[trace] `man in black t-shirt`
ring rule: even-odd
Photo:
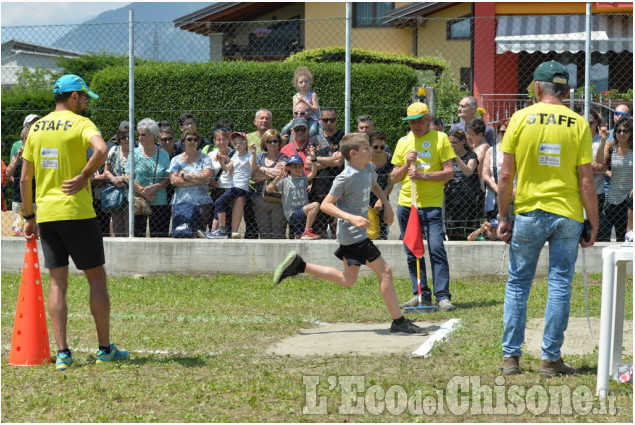
[[[337,129],[337,113],[335,109],[330,107],[321,108],[321,119],[323,127],[324,136],[324,140],[318,140],[318,147],[316,152],[318,167],[318,174],[313,180],[311,190],[309,193],[309,201],[321,203],[329,192],[332,184],[336,176],[343,170],[344,160],[339,151],[339,144],[345,133]],[[333,236],[335,233],[335,224],[337,220],[326,214],[320,211],[313,225],[313,231],[324,238],[327,234],[327,228],[330,223]],[[307,166],[310,166],[310,157],[306,157],[308,162]],[[321,135],[316,138],[322,139]]]

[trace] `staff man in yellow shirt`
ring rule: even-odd
[[[504,241],[511,244],[509,263],[509,276],[506,288],[503,318],[504,329],[502,340],[503,361],[499,369],[505,375],[521,373],[519,362],[525,334],[527,302],[538,259],[545,242],[549,242],[549,265],[548,290],[540,369],[540,375],[547,378],[567,374],[575,374],[576,370],[564,362],[560,354],[569,317],[572,283],[579,246],[586,247],[593,245],[598,229],[597,199],[592,169],[592,138],[588,121],[562,104],[569,90],[569,75],[566,67],[554,60],[539,65],[534,72],[535,97],[538,103],[513,113],[500,148],[504,155],[499,184],[499,219],[498,236]],[[515,174],[517,181],[514,209],[516,215],[513,225],[508,216]],[[588,238],[583,237],[583,206],[587,213],[590,226]]]
[[[393,183],[401,183],[397,213],[402,239],[405,233],[411,208],[411,192],[412,184],[416,184],[417,207],[422,230],[427,238],[431,267],[434,294],[440,311],[450,311],[455,308],[451,303],[451,295],[449,285],[449,268],[447,254],[444,245],[442,206],[444,197],[443,190],[444,183],[454,178],[452,159],[456,156],[446,134],[430,128],[431,117],[427,104],[416,102],[407,107],[407,116],[402,119],[408,122],[411,132],[398,141],[392,161],[395,166],[390,177]],[[410,301],[403,303],[400,308],[418,306],[418,292],[416,258],[404,243],[414,296]],[[432,305],[432,291],[428,288],[425,262],[421,260],[421,290],[423,305]]]
[[[111,344],[109,335],[110,303],[104,266],[105,260],[102,233],[93,207],[89,180],[104,163],[107,155],[106,145],[98,129],[91,120],[80,115],[86,110],[89,98],[99,98],[96,94],[90,91],[82,78],[68,74],[57,80],[53,89],[56,109],[34,124],[31,129],[24,148],[21,187],[25,223],[24,234],[27,240],[40,237],[45,261],[50,274],[49,313],[58,350],[56,365],[57,370],[65,370],[74,362],[67,341],[67,296],[69,255],[78,269],[83,270],[90,285],[90,308],[96,325],[98,341],[97,363],[128,359],[128,353]],[[36,181],[36,200],[38,207],[37,223],[33,206],[32,179],[34,174]],[[88,162],[86,152],[91,146],[94,151]]]

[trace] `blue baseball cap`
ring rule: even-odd
[[[54,94],[64,93],[77,91],[87,93],[91,98],[96,99],[100,97],[97,94],[89,90],[84,80],[80,77],[76,75],[72,74],[68,74],[59,78],[56,82],[53,88]]]
[[[300,155],[294,155],[288,158],[287,165],[296,164],[298,164],[303,165],[303,161]]]

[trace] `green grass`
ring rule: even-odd
[[[299,358],[264,354],[264,348],[317,322],[390,322],[373,277],[363,278],[352,288],[343,288],[308,277],[288,279],[276,288],[270,284],[271,275],[160,276],[140,278],[111,278],[109,282],[112,309],[111,340],[132,353],[130,362],[95,366],[96,337],[88,306],[88,286],[82,276],[72,276],[68,294],[69,316],[69,340],[76,362],[67,372],[56,372],[53,366],[15,367],[7,365],[19,278],[18,274],[2,274],[2,422],[403,422],[633,422],[632,384],[609,383],[616,415],[567,413],[557,415],[546,412],[535,417],[527,408],[519,414],[486,415],[468,412],[457,417],[446,408],[445,415],[423,415],[409,409],[396,416],[385,410],[378,417],[367,411],[358,415],[340,414],[338,408],[347,402],[340,388],[344,376],[363,376],[366,389],[376,384],[386,390],[397,384],[410,396],[420,391],[423,397],[444,394],[450,381],[457,376],[478,376],[482,385],[495,386],[501,354],[502,315],[505,280],[494,278],[452,280],[451,288],[457,311],[433,314],[435,319],[461,318],[461,325],[446,342],[435,346],[429,359],[391,355],[311,357]],[[562,385],[573,389],[586,385],[595,394],[597,353],[565,358],[582,371],[578,376],[545,380],[538,376],[539,359],[527,354],[521,359],[524,374],[505,378],[504,387]],[[302,414],[308,397],[302,376],[318,376],[317,396],[327,396],[327,415]],[[546,299],[546,280],[537,279],[529,299],[528,319],[543,316]],[[584,293],[581,276],[575,275],[571,317],[585,317]],[[591,316],[599,317],[601,298],[601,276],[591,275],[589,291]],[[409,299],[409,282],[400,278],[395,281],[400,300]],[[632,280],[628,280],[626,298],[626,318],[632,319]],[[339,385],[329,387],[329,377],[337,377]],[[42,276],[47,299],[48,275]],[[598,399],[591,396],[594,407],[600,406]]]

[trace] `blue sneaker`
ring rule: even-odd
[[[63,353],[59,353],[57,354],[56,365],[56,369],[60,371],[64,371],[69,367],[71,366],[73,362],[72,355],[70,354]]]
[[[105,363],[112,361],[116,361],[125,360],[129,359],[129,353],[123,350],[119,350],[114,343],[111,343],[110,348],[110,352],[108,355],[104,350],[100,349],[97,351],[97,355],[96,364]]]
[[[219,230],[214,230],[214,231],[207,233],[206,237],[210,239],[228,239],[228,234]]]

